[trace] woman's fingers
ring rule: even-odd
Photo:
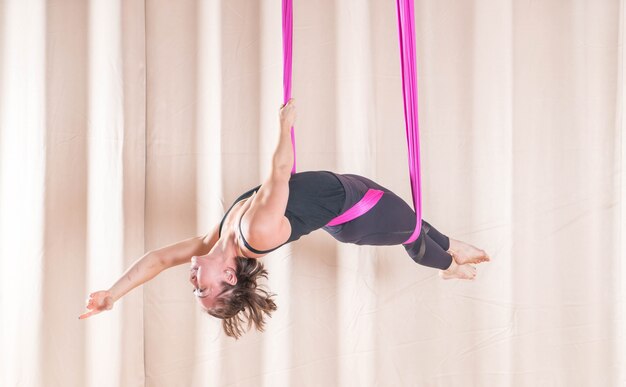
[[[295,101],[294,100],[293,98],[290,98],[287,102],[280,106],[283,107]]]
[[[87,300],[87,307],[91,306],[94,307],[99,305],[100,303],[101,305],[101,300],[99,300],[95,297],[89,297],[91,298]]]
[[[281,110],[285,108],[286,107],[293,107],[295,100],[292,98],[291,97],[286,103],[282,104],[280,108]]]
[[[80,319],[84,319],[105,310],[111,310],[113,307],[113,301],[111,297],[107,293],[99,292],[89,293],[89,297],[86,301],[86,311],[78,317]]]
[[[83,319],[88,317],[96,313],[98,313],[98,308],[96,308],[93,304],[93,299],[90,299],[86,307],[86,311],[82,313],[79,317],[79,319]]]
[[[92,309],[94,310],[84,312],[84,313],[79,316],[78,319],[85,319],[91,316],[100,312],[100,311],[96,309]]]
[[[112,304],[110,301],[106,301],[102,304],[97,306],[92,303],[89,303],[86,308],[87,310],[77,318],[81,319],[85,319],[95,314],[97,314],[104,310],[108,310],[112,309]]]
[[[102,299],[90,299],[87,305],[87,308],[90,309],[96,308],[97,309],[111,309],[112,305],[111,301],[109,297]]]
[[[290,99],[286,104],[282,106],[279,112],[280,120],[281,120],[281,124],[285,125],[292,126],[295,120],[296,110],[294,100]]]

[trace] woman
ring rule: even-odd
[[[206,235],[186,240],[148,253],[134,263],[109,290],[92,293],[87,303],[87,311],[78,318],[82,319],[112,308],[113,303],[135,287],[151,279],[165,269],[191,261],[190,279],[197,300],[210,315],[223,319],[223,327],[227,335],[237,338],[244,334],[244,324],[263,330],[265,316],[277,309],[271,294],[256,285],[259,277],[267,277],[267,272],[258,258],[321,227],[341,242],[369,245],[398,245],[407,240],[415,228],[415,213],[404,201],[387,189],[361,176],[335,174],[327,171],[307,172],[291,175],[293,159],[290,131],[295,119],[295,104],[292,99],[280,109],[280,131],[279,142],[273,156],[270,175],[264,183],[240,196],[226,213],[219,225]],[[404,246],[410,256],[419,264],[439,269],[443,279],[474,279],[476,275],[474,264],[489,261],[488,255],[482,250],[447,237],[423,220],[419,239]],[[368,190],[382,191],[379,201],[368,211],[352,221],[336,225],[327,224],[356,204]]]

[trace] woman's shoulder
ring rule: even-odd
[[[235,199],[229,208],[225,213],[220,223],[219,230],[219,235],[221,235],[222,229],[227,218],[231,213],[233,209],[234,208],[238,205],[239,205],[246,200],[251,197],[254,193],[258,191],[260,187],[260,185],[249,190],[242,194],[237,198]]]

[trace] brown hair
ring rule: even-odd
[[[267,279],[268,273],[259,259],[236,257],[236,272],[237,282],[234,286],[224,282],[222,291],[216,300],[215,306],[208,310],[209,314],[223,320],[222,325],[226,335],[237,339],[254,325],[258,331],[264,331],[265,315],[270,316],[277,308],[271,297],[275,296],[257,285],[257,280],[262,277]],[[247,329],[243,329],[247,321]]]

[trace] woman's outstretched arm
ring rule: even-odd
[[[115,302],[136,287],[150,280],[166,269],[179,265],[190,262],[191,257],[204,255],[209,252],[218,239],[219,224],[208,234],[184,240],[147,253],[132,264],[120,278],[107,290],[98,291],[90,294],[87,303],[85,312],[78,317],[83,319],[106,310],[110,310]]]

